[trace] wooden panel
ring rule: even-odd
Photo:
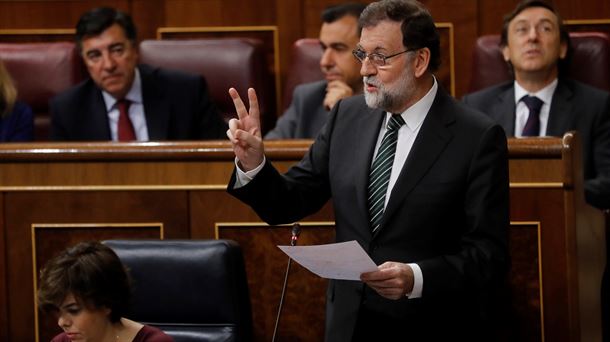
[[[129,12],[129,0],[107,0],[103,1],[95,0],[32,0],[24,1],[15,0],[11,1],[0,1],[0,28],[63,28],[74,28],[81,14],[89,9],[103,5],[115,7],[125,11]]]
[[[81,242],[95,240],[100,241],[110,239],[163,239],[163,223],[140,224],[126,223],[113,223],[111,224],[56,224],[52,225],[38,224],[32,224],[32,231],[33,270],[34,278],[33,288],[38,289],[37,276],[43,267],[57,252]],[[42,314],[39,310],[35,310],[35,317],[36,341],[49,341],[57,334],[61,332],[56,319],[52,316]],[[33,301],[36,303],[35,292]]]
[[[542,324],[542,301],[541,294],[542,288],[540,266],[541,268],[539,245],[540,226],[538,222],[511,222],[509,246],[511,255],[511,267],[509,279],[510,283],[510,291],[507,297],[511,310],[508,319],[504,322],[508,323],[503,330],[507,341],[543,341]]]
[[[610,19],[600,19],[594,20],[566,20],[565,23],[568,31],[573,32],[606,32],[610,37]]]
[[[8,328],[9,324],[8,319],[8,298],[8,291],[6,281],[0,281],[0,303],[6,303],[4,304],[0,304],[0,341],[8,341]],[[3,216],[0,220],[0,279],[7,279],[6,261],[6,257],[3,255],[6,250],[5,233],[6,235],[5,221]],[[0,196],[0,208],[4,208],[4,192]]]
[[[178,191],[146,191],[138,192],[116,191],[45,191],[41,192],[25,191],[6,194],[7,204],[4,208],[3,218],[7,226],[6,237],[7,245],[6,252],[7,275],[6,282],[9,295],[8,306],[8,320],[11,327],[9,341],[35,341],[33,323],[34,319],[33,278],[32,224],[44,225],[53,224],[88,224],[115,223],[124,226],[129,223],[134,224],[157,222],[163,224],[165,238],[189,238],[189,231],[186,193]],[[94,229],[67,239],[63,231],[52,231],[53,235],[47,232],[41,236],[42,242],[36,253],[45,258],[56,253],[64,247],[63,243],[51,243],[57,239],[65,239],[66,243],[86,238],[115,238],[127,236],[122,230],[112,230],[113,235],[103,230]],[[49,241],[43,240],[51,236],[55,236]]]
[[[219,238],[236,240],[243,249],[251,300],[254,326],[254,341],[271,341],[273,333],[288,259],[276,246],[290,244],[291,226],[270,226],[258,223],[218,223],[217,228]],[[276,338],[280,341],[322,341],[324,336],[325,298],[327,281],[313,274],[296,263],[291,263],[291,265],[281,317]],[[324,244],[334,242],[334,222],[314,222],[310,223],[301,223],[301,233],[298,243],[302,245]]]
[[[0,30],[0,42],[13,43],[26,43],[49,42],[74,41],[75,29],[62,29],[58,28],[56,29],[8,29]]]

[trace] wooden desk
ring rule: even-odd
[[[81,240],[137,237],[206,239],[213,238],[230,238],[238,241],[244,250],[253,307],[255,341],[269,341],[272,333],[286,259],[275,246],[289,243],[290,227],[271,229],[260,221],[253,211],[227,194],[225,188],[233,167],[233,154],[228,142],[177,142],[171,143],[3,144],[0,149],[0,251],[0,340],[17,341],[47,340],[58,329],[52,318],[39,317],[34,305],[36,278],[40,266],[58,251]],[[534,341],[597,341],[599,330],[599,281],[605,258],[603,227],[600,213],[584,204],[578,154],[571,135],[562,139],[510,140],[511,213],[511,249],[513,256],[511,279],[512,308],[506,320],[507,335]],[[299,267],[293,267],[279,332],[281,340],[321,340],[323,335],[325,282]],[[326,243],[334,240],[332,203],[304,221],[300,244]],[[311,141],[284,141],[266,143],[267,157],[284,171],[305,153]]]

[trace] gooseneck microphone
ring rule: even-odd
[[[275,342],[275,340],[278,328],[282,310],[285,293],[287,286],[287,282],[291,264],[291,258],[289,257],[283,285],[281,294],[280,299],[278,311],[272,338],[272,342]],[[296,246],[301,230],[300,231],[300,226],[298,223],[294,223],[292,227],[292,234],[290,244],[292,246]]]

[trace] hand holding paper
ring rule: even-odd
[[[346,242],[322,245],[306,246],[277,246],[286,254],[295,261],[315,274],[321,277],[329,279],[356,280],[360,280],[361,273],[377,271],[378,267],[368,255],[356,241],[353,240]]]

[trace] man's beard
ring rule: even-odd
[[[365,102],[370,108],[379,108],[385,111],[394,113],[402,109],[407,102],[409,97],[413,94],[414,86],[413,77],[407,72],[409,71],[405,69],[402,74],[393,87],[388,89],[386,85],[376,79],[375,76],[367,76],[363,77]],[[371,84],[377,87],[377,91],[373,93],[367,92],[367,83]]]

